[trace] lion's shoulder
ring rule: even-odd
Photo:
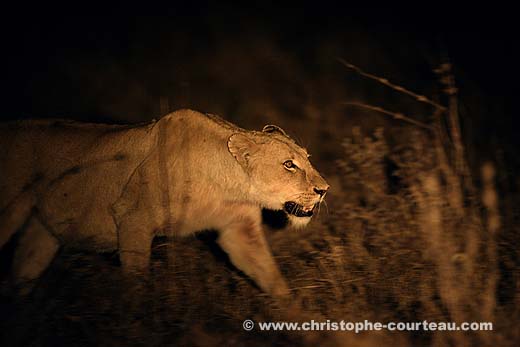
[[[246,132],[248,131],[230,122],[215,114],[209,113],[201,113],[201,112],[189,109],[181,109],[161,117],[160,121],[178,121],[182,122],[187,125],[207,127],[208,128],[219,128],[223,130],[234,132]]]

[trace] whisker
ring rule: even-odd
[[[328,216],[329,213],[328,205],[326,201],[326,200],[323,199],[323,203],[324,203],[326,210]]]

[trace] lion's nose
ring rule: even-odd
[[[320,188],[315,187],[314,190],[315,192],[321,196],[323,196],[327,191],[329,187],[330,186],[326,186],[328,187]]]

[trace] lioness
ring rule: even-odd
[[[180,110],[148,124],[130,126],[91,124],[63,120],[19,121],[3,124],[0,129],[0,209],[0,249],[18,231],[23,232],[19,238],[13,261],[13,275],[18,284],[35,279],[48,267],[60,244],[70,244],[99,251],[118,250],[123,270],[145,272],[149,263],[152,239],[157,235],[184,235],[207,229],[219,231],[218,243],[229,256],[232,263],[255,281],[261,289],[275,297],[288,294],[288,288],[271,255],[261,227],[261,208],[285,211],[292,225],[299,227],[307,224],[330,186],[309,163],[307,151],[300,147],[278,127],[269,124],[261,132],[244,130],[213,115],[206,115],[190,110]]]

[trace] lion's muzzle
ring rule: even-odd
[[[316,204],[309,208],[292,201],[291,201],[284,203],[284,210],[289,214],[293,215],[297,217],[311,217],[313,214],[318,204]]]

